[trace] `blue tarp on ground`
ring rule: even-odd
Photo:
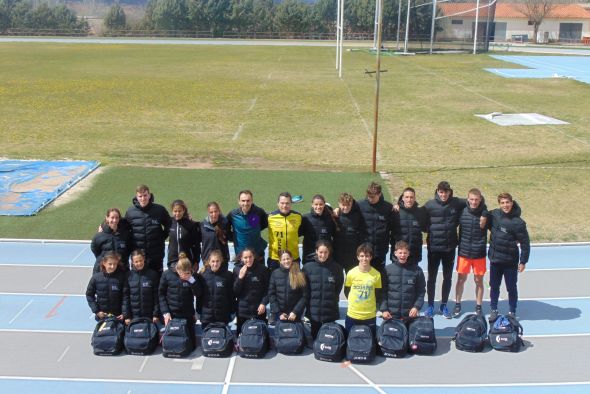
[[[590,57],[586,56],[510,56],[492,55],[493,58],[518,64],[529,68],[526,69],[509,69],[487,68],[485,70],[507,78],[568,78],[573,79],[590,84]]]
[[[15,160],[0,160],[0,215],[30,216],[35,214],[98,167],[101,163],[94,161],[37,161]]]

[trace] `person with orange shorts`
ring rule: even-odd
[[[479,189],[473,188],[468,193],[466,205],[459,218],[459,244],[457,266],[458,279],[456,285],[456,298],[455,305],[452,316],[458,318],[461,314],[461,302],[465,283],[469,274],[473,271],[476,288],[476,304],[475,311],[478,315],[482,313],[482,303],[484,290],[483,281],[484,274],[486,273],[486,253],[487,231],[487,227],[482,228],[481,221],[482,215],[485,219],[487,212],[484,198]]]

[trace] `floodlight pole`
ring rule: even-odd
[[[438,1],[434,0],[433,1],[432,17],[431,28],[430,47],[429,54],[432,55],[433,51],[434,35],[435,31],[436,11],[437,2]]]
[[[399,39],[400,41],[400,32],[401,16],[402,4],[402,0],[398,0],[398,13],[397,24],[396,43],[396,49],[399,50],[400,48]]]
[[[479,0],[477,0],[476,3],[476,13],[474,31],[473,53],[473,55],[477,54],[477,40],[478,32],[479,12],[479,4],[480,4]]]
[[[340,2],[343,0],[337,0],[337,7],[336,28],[336,58],[335,62],[336,62],[335,66],[338,71],[339,67],[339,61],[340,41]]]
[[[339,78],[342,79],[342,65],[343,45],[343,37],[344,31],[343,33],[344,12],[344,0],[340,0],[340,40],[339,61]]]
[[[410,8],[411,2],[411,0],[407,0],[407,13],[405,31],[405,32],[404,53],[408,53],[408,48],[409,32],[410,12],[411,6]]]
[[[373,49],[375,49],[377,45],[377,41],[378,29],[380,29],[379,17],[380,9],[380,4],[379,0],[376,0],[375,6],[374,35],[374,42]]]
[[[372,172],[376,174],[377,146],[378,120],[379,108],[380,77],[380,57],[382,41],[382,20],[383,0],[377,0],[379,4],[378,24],[379,28],[377,32],[376,62],[376,70],[375,74],[376,78],[375,101],[374,124],[373,142],[372,161]]]

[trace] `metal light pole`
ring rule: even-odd
[[[431,28],[430,47],[429,55],[430,53],[432,56],[433,51],[434,35],[435,31],[436,11],[436,7],[437,3],[436,0],[433,0],[433,6],[432,13],[433,11],[432,17]]]
[[[372,163],[372,172],[376,174],[377,146],[378,120],[379,108],[380,75],[381,70],[380,67],[380,57],[382,41],[382,20],[383,0],[378,0],[379,4],[379,15],[377,36],[376,61],[376,78],[375,101],[374,124],[373,142]]]
[[[402,7],[402,0],[398,0],[398,13],[397,24],[396,43],[396,49],[399,50],[400,48],[399,42],[400,36],[401,13]]]
[[[410,14],[411,6],[411,0],[407,0],[407,13],[405,30],[405,32],[404,53],[408,53],[408,49],[409,31]]]

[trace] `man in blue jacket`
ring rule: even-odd
[[[243,190],[239,192],[238,207],[231,211],[227,216],[227,218],[231,226],[231,230],[233,237],[234,249],[236,257],[247,247],[254,248],[259,261],[264,261],[264,252],[268,243],[261,237],[261,232],[268,227],[268,215],[264,210],[253,203],[253,193],[249,190]]]

